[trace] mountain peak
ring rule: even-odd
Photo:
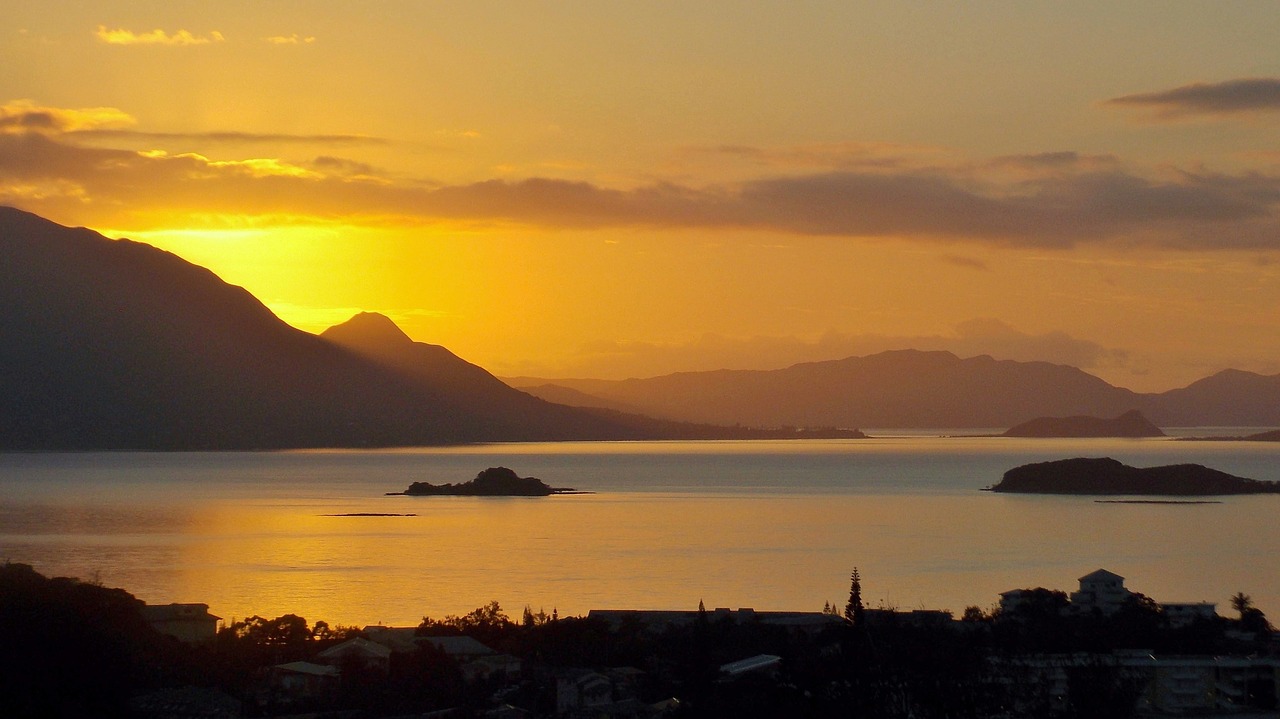
[[[322,332],[320,336],[343,346],[371,349],[397,348],[413,344],[413,340],[388,317],[377,312],[360,312],[347,321],[329,328]]]

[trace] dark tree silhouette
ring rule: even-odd
[[[1243,619],[1246,613],[1252,606],[1252,598],[1242,592],[1238,592],[1230,598],[1230,602],[1233,609],[1239,613],[1241,619]]]
[[[849,599],[845,609],[845,619],[856,626],[861,626],[863,622],[864,610],[861,591],[860,575],[859,570],[855,567],[851,574],[851,582]]]

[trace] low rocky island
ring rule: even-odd
[[[989,488],[992,492],[1088,495],[1193,496],[1205,496],[1280,493],[1280,482],[1262,481],[1239,477],[1197,464],[1185,464],[1143,468],[1131,467],[1111,458],[1075,458],[1023,465],[1007,471],[999,483]]]
[[[1050,417],[1039,417],[1012,427],[1000,436],[1008,437],[1057,438],[1120,438],[1164,437],[1165,433],[1137,410],[1132,410],[1112,419],[1089,416]]]
[[[414,482],[403,492],[390,492],[386,495],[431,496],[547,496],[557,494],[581,494],[588,493],[569,488],[551,487],[535,477],[520,477],[511,469],[504,467],[492,467],[482,471],[473,479],[465,483],[436,485],[425,482]]]
[[[1280,430],[1272,430],[1259,433],[1241,436],[1212,436],[1190,437],[1179,438],[1179,441],[1225,441],[1248,442],[1280,442]]]

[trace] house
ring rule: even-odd
[[[465,663],[460,667],[464,680],[470,682],[494,679],[501,679],[508,682],[517,681],[521,678],[522,664],[519,658],[506,654],[489,654]]]
[[[1005,661],[995,661],[992,665],[1010,681],[1044,693],[1055,707],[1063,707],[1069,692],[1071,672],[1082,669],[1105,670],[1124,680],[1132,681],[1142,687],[1135,706],[1140,712],[1167,715],[1237,713],[1274,702],[1280,670],[1280,659],[1259,657],[1161,656],[1138,652],[1121,652],[1113,654],[1040,655]]]
[[[610,679],[613,685],[615,697],[621,700],[638,700],[643,694],[644,685],[648,679],[648,673],[638,668],[629,666],[609,668],[605,673]]]
[[[384,675],[389,674],[392,649],[361,637],[356,637],[321,651],[317,656],[320,663],[340,668],[355,666]]]
[[[141,611],[144,620],[159,632],[172,636],[184,642],[195,643],[210,641],[215,638],[220,617],[209,614],[207,604],[188,603],[190,604],[173,603],[164,605],[144,605]]]
[[[999,609],[1002,614],[1007,616],[1013,614],[1027,603],[1030,590],[1024,589],[1014,589],[999,594]]]
[[[394,653],[401,653],[410,654],[416,652],[419,646],[416,627],[390,627],[379,625],[369,625],[362,628],[361,633],[371,641],[386,647]]]
[[[277,665],[270,668],[268,675],[269,684],[274,702],[287,704],[300,701],[331,698],[338,688],[340,673],[336,667],[300,661]]]
[[[482,657],[495,654],[494,650],[469,636],[429,636],[419,638],[420,642],[434,647],[460,663],[466,663]]]
[[[1161,607],[1171,627],[1176,628],[1188,626],[1199,620],[1212,620],[1217,618],[1216,604],[1205,602],[1195,603],[1162,603]]]
[[[612,683],[608,677],[592,671],[584,670],[568,673],[556,678],[556,712],[561,715],[580,712],[593,707],[602,707],[612,704]]]
[[[1084,613],[1096,611],[1108,616],[1119,610],[1132,594],[1124,585],[1124,577],[1103,569],[1099,569],[1078,579],[1080,589],[1070,594],[1070,602],[1073,610]]]

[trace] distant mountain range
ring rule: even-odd
[[[627,381],[518,379],[521,392],[439,346],[413,341],[382,315],[364,313],[317,336],[288,327],[247,292],[165,251],[127,240],[109,240],[90,230],[66,228],[17,209],[0,209],[0,449],[221,449],[419,445],[487,441],[522,441],[857,436],[828,432],[756,431],[752,427],[1008,427],[1036,417],[1115,416],[1137,408],[1158,425],[1280,426],[1280,377],[1228,371],[1164,394],[1134,394],[1072,367],[907,350],[765,371],[698,372]]]
[[[87,229],[70,229],[18,210],[0,207],[0,449],[218,449],[389,446],[495,441],[697,438],[751,435],[741,430],[705,427],[554,404],[508,387],[484,370],[437,346],[413,342],[385,317],[364,313],[318,337],[286,326],[249,293],[176,256],[139,242],[109,240]]]
[[[1141,394],[1113,386],[1077,368],[1041,362],[1003,361],[984,356],[962,359],[948,352],[901,350],[823,362],[806,363],[771,371],[728,370],[681,373],[652,378],[623,380],[510,378],[506,382],[528,392],[568,404],[619,408],[667,419],[752,426],[792,425],[873,428],[1007,428],[1036,418],[1081,416],[1112,417],[1137,409],[1158,426],[1280,426],[1280,375],[1267,376],[1227,369],[1184,388],[1157,394]]]

